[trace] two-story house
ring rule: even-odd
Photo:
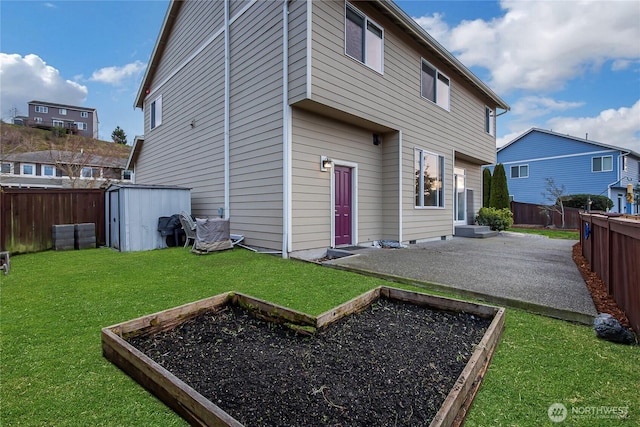
[[[34,100],[28,103],[28,116],[20,119],[23,125],[34,127],[38,127],[46,129],[51,129],[55,127],[65,128],[67,132],[83,136],[98,139],[98,117],[97,110],[93,108],[87,108]]]
[[[392,1],[216,1],[171,1],[134,106],[144,110],[145,134],[132,149],[137,183],[178,185],[191,188],[193,215],[217,217],[219,209],[231,222],[232,233],[243,234],[247,244],[305,256],[320,254],[328,247],[364,244],[383,238],[407,243],[452,237],[455,225],[470,223],[481,205],[482,165],[495,162],[495,110],[508,110],[508,105]]]
[[[557,187],[565,186],[565,194],[591,194],[608,196],[614,203],[612,212],[627,213],[637,213],[638,207],[634,204],[629,212],[627,208],[626,194],[629,183],[635,189],[640,181],[640,154],[630,150],[586,139],[575,137],[541,129],[533,128],[497,150],[497,163],[502,163],[505,169],[509,191],[514,201],[535,204],[549,204],[544,195],[546,178],[552,178]]]

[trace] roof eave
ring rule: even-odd
[[[510,106],[482,81],[430,35],[411,17],[392,1],[388,0],[377,0],[381,7],[403,25],[407,31],[411,32],[416,36],[431,49],[440,54],[445,61],[462,75],[495,103],[498,108],[508,111],[510,110]]]
[[[165,47],[172,27],[177,16],[179,10],[182,5],[182,0],[172,0],[167,10],[160,33],[153,50],[147,67],[135,100],[134,108],[143,108],[146,91],[149,87],[153,76],[158,66],[161,54]]]

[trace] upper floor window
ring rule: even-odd
[[[346,4],[345,35],[345,50],[347,55],[361,62],[382,74],[383,71],[383,29],[372,21],[365,15],[351,5]]]
[[[48,113],[48,107],[44,106],[36,105],[35,108],[35,112],[38,113]]]
[[[488,107],[485,106],[485,132],[489,133],[490,135],[495,136],[494,119],[495,115],[493,110]]]
[[[83,118],[88,118],[89,116],[88,112],[84,111],[80,112],[80,117]]]
[[[627,157],[625,156],[621,156],[622,168],[623,171],[627,171],[628,169],[627,161]]]
[[[67,115],[67,109],[61,108],[58,111],[58,113],[61,115]]]
[[[613,156],[600,156],[598,157],[592,157],[592,172],[596,172],[613,171]]]
[[[450,80],[437,69],[423,59],[422,61],[421,80],[421,96],[435,103],[448,111],[450,107]]]
[[[155,100],[151,102],[150,109],[150,129],[153,129],[158,126],[162,123],[162,95],[159,95]]]
[[[85,167],[83,167],[81,171],[81,177],[84,178],[99,178],[101,173],[99,168]]]
[[[13,166],[11,162],[2,162],[1,165],[0,173],[9,174],[11,174],[13,171]]]
[[[21,164],[21,174],[24,175],[28,175],[35,176],[36,174],[36,168],[35,164],[30,164],[25,163]]]
[[[42,167],[42,171],[41,171],[43,176],[48,176],[52,177],[55,176],[55,166],[51,165],[43,165]]]
[[[415,180],[415,207],[444,207],[444,157],[416,148],[414,152]]]
[[[521,165],[517,166],[511,166],[511,178],[528,178],[529,174],[528,165]]]

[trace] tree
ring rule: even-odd
[[[510,209],[510,205],[509,194],[506,176],[503,164],[497,164],[491,179],[491,184],[489,202],[489,207],[493,207],[499,209]]]
[[[485,168],[483,172],[483,202],[482,206],[485,207],[489,207],[490,200],[490,196],[491,184],[492,178],[490,169],[486,168]]]
[[[116,143],[126,145],[127,143],[127,137],[123,129],[122,129],[118,126],[116,126],[111,136],[113,141]]]
[[[553,178],[545,178],[545,191],[541,193],[544,198],[552,204],[542,206],[542,209],[547,212],[558,212],[561,217],[562,228],[565,228],[565,208],[564,203],[565,191],[566,189],[564,184],[558,187]]]

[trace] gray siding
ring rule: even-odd
[[[185,64],[183,60],[201,46],[196,41],[202,41],[202,37],[189,38],[189,32],[202,34],[189,24],[197,22],[202,25],[199,20],[202,15],[209,16],[212,22],[222,25],[222,21],[214,19],[211,10],[203,7],[207,4],[213,7],[215,3],[205,2],[186,2],[180,10],[173,33],[169,39],[159,66],[160,72],[154,76],[151,95],[145,100],[145,144],[136,165],[136,182],[140,184],[159,184],[184,186],[192,189],[192,213],[201,216],[216,216],[218,207],[224,206],[224,125],[223,121],[224,101],[224,70],[224,40],[222,35],[216,39],[191,61]],[[158,95],[162,95],[162,124],[150,131],[149,105]],[[163,78],[173,73],[173,77],[165,82]]]
[[[305,99],[307,95],[307,63],[308,59],[307,50],[307,35],[308,25],[312,25],[307,20],[307,7],[310,5],[305,1],[295,1],[290,4],[289,23],[289,36],[288,40],[289,46],[289,102],[292,104]]]
[[[414,208],[413,149],[419,147],[445,157],[445,175],[452,176],[454,150],[477,159],[477,165],[495,159],[495,138],[484,132],[484,108],[486,100],[482,99],[479,92],[473,91],[438,59],[395,29],[392,23],[368,5],[361,2],[356,3],[357,7],[384,28],[384,75],[346,56],[344,52],[344,2],[340,1],[313,2],[313,60],[311,96],[313,100],[340,110],[349,112],[374,122],[403,131],[403,240],[411,240],[452,234],[452,183],[448,177],[445,184],[445,209],[418,209]],[[445,110],[420,96],[420,58],[424,58],[451,79],[450,111]]]
[[[257,2],[233,24],[230,34],[231,60],[230,113],[230,218],[234,232],[246,235],[248,244],[281,250],[282,244],[283,167],[282,64],[282,4],[278,2]],[[246,30],[254,27],[254,31]]]
[[[320,156],[324,155],[336,161],[343,161],[357,164],[357,175],[358,197],[357,201],[358,219],[357,233],[359,242],[369,242],[382,238],[383,232],[383,201],[380,195],[383,189],[382,162],[382,146],[373,146],[371,131],[302,110],[293,109],[293,142],[292,165],[293,220],[292,229],[294,251],[330,246],[331,226],[331,183],[332,171],[320,172]]]

